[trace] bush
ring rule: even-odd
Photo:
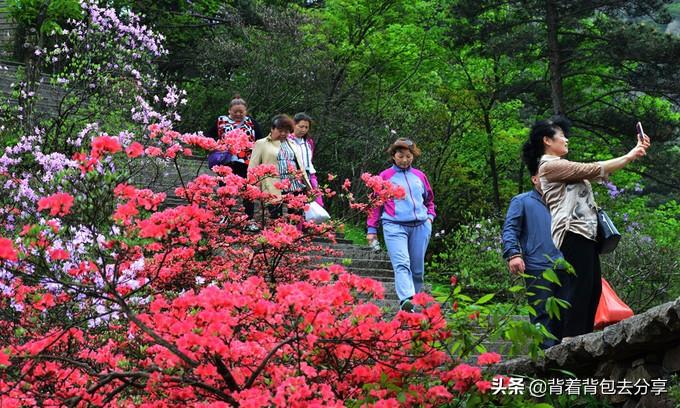
[[[443,235],[439,232],[434,235],[432,247],[437,251],[431,258],[427,265],[426,271],[428,280],[440,283],[446,283],[454,276],[458,276],[460,284],[466,288],[466,292],[475,293],[481,293],[502,292],[511,287],[511,277],[506,264],[502,257],[501,220],[488,218],[462,225],[455,230]]]
[[[596,191],[596,200],[609,214],[622,235],[619,245],[613,253],[601,256],[602,273],[622,299],[638,313],[657,305],[674,299],[680,296],[680,278],[679,274],[680,260],[680,205],[672,200],[660,204],[652,205],[650,197],[643,194],[643,186],[635,179],[627,183],[621,182],[619,187],[612,182],[605,183],[607,194],[602,194],[602,190]]]
[[[636,312],[642,312],[656,305],[670,301],[680,296],[680,245],[661,245],[651,236],[644,233],[644,228],[637,223],[623,223],[622,238],[617,248],[612,254],[601,257],[603,277],[608,280],[619,296]]]

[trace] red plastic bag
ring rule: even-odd
[[[602,291],[595,317],[594,329],[600,329],[633,316],[634,314],[631,308],[626,305],[616,294],[606,280],[602,277]]]

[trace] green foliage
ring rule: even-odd
[[[40,33],[49,34],[53,32],[60,33],[67,19],[78,19],[82,18],[82,14],[80,2],[76,0],[8,0],[6,8],[12,18],[19,23],[29,28],[37,29]]]
[[[670,397],[677,403],[680,403],[680,374],[675,374],[670,377],[668,392]]]
[[[489,293],[475,299],[465,294],[462,285],[433,285],[433,294],[437,300],[443,303],[442,307],[447,318],[448,326],[453,335],[449,350],[451,354],[463,360],[467,360],[475,354],[492,351],[507,355],[528,355],[535,358],[542,354],[540,346],[544,339],[551,336],[543,326],[531,324],[527,317],[532,312],[532,308],[524,305],[523,300],[526,294],[522,285],[517,285],[510,303],[492,303],[497,294]],[[494,349],[488,350],[485,344],[493,345]]]
[[[641,312],[651,307],[674,299],[680,296],[680,279],[674,278],[680,266],[680,205],[674,200],[668,200],[662,203],[655,203],[656,196],[644,193],[647,189],[646,181],[637,174],[623,171],[613,174],[605,188],[595,185],[596,202],[607,211],[622,235],[619,245],[612,254],[601,256],[603,277],[608,280],[619,296],[636,312]]]
[[[357,225],[346,223],[343,227],[344,238],[352,241],[353,244],[358,245],[367,245],[368,243],[366,239],[366,226]]]
[[[470,292],[474,293],[505,292],[511,287],[511,275],[502,256],[502,245],[500,229],[500,219],[482,219],[475,222],[465,224],[441,237],[435,236],[433,241],[434,253],[426,268],[428,280],[440,283],[447,283],[452,276],[457,276],[461,284]]]

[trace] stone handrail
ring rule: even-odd
[[[599,378],[617,381],[625,379],[633,382],[644,379],[668,378],[673,374],[680,372],[680,297],[674,301],[663,304],[599,331],[573,338],[546,350],[544,357],[534,361],[529,358],[517,358],[500,364],[496,367],[500,373],[515,374],[542,377],[560,377],[559,370],[569,371],[579,378]],[[620,404],[629,400],[628,404],[661,408],[674,407],[675,402],[669,400],[667,395],[647,395],[637,401],[638,396],[613,395],[609,397],[611,403]]]

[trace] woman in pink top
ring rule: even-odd
[[[550,120],[538,121],[532,126],[528,140],[523,147],[523,158],[530,170],[537,169],[543,198],[551,212],[551,231],[554,244],[563,253],[565,260],[573,266],[576,275],[560,274],[561,286],[556,293],[556,297],[567,301],[572,305],[562,316],[556,336],[560,339],[592,332],[595,314],[601,293],[601,277],[599,257],[597,246],[597,211],[590,180],[600,180],[629,163],[645,155],[650,143],[647,135],[638,135],[638,144],[625,155],[605,161],[590,163],[573,162],[562,158],[568,154],[568,137],[570,122],[562,117],[556,117]]]

